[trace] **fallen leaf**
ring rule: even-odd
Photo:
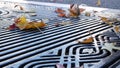
[[[60,64],[56,64],[57,68],[66,68],[64,66]]]
[[[116,33],[120,32],[120,26],[116,26],[118,25],[114,26],[113,28]]]
[[[61,25],[59,23],[55,23],[54,26],[59,27]]]
[[[65,17],[67,16],[63,13],[59,13],[58,16],[61,17]]]
[[[73,23],[70,21],[67,21],[59,23],[61,25],[69,25]]]
[[[93,37],[90,37],[86,39],[79,41],[81,40],[77,40],[78,43],[86,44],[93,43],[94,42]]]
[[[45,27],[46,25],[43,21],[39,22],[35,22],[35,21],[28,22],[25,16],[22,16],[17,19],[15,19],[15,23],[16,27],[17,27],[21,30],[26,29],[35,29],[36,27],[41,28]]]
[[[120,50],[120,47],[115,47],[115,43],[105,43],[103,47],[102,45],[102,49],[105,49],[111,52],[112,52],[113,49]]]
[[[24,10],[24,8],[23,7],[19,5],[15,5],[14,8],[19,7],[21,9],[19,10]]]
[[[13,30],[17,28],[15,24],[10,25],[7,29],[9,30]]]
[[[82,12],[86,10],[82,8],[78,8],[80,9],[80,12]]]
[[[96,5],[99,6],[101,6],[101,0],[97,0],[97,1]]]
[[[92,14],[89,12],[85,12],[85,16],[90,16]]]
[[[80,13],[79,5],[75,4],[71,4],[73,5],[70,5],[70,9],[68,9],[69,11],[69,15],[67,16],[73,17],[77,17],[81,14]],[[81,9],[81,11],[82,11],[82,10]]]
[[[110,21],[108,18],[104,17],[100,17],[103,22],[110,25],[111,27],[114,22]]]
[[[54,11],[57,13],[64,13],[66,11],[60,8],[58,8]]]

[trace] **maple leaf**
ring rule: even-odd
[[[112,52],[113,49],[120,50],[120,47],[115,47],[115,43],[105,43],[103,47],[101,48],[104,49],[105,49],[111,52]]]

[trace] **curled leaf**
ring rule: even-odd
[[[72,17],[78,17],[80,14],[80,10],[78,5],[77,4],[74,4],[70,5],[69,13],[70,11],[69,16]]]
[[[59,13],[58,16],[61,17],[66,17],[66,14],[62,13]]]
[[[58,8],[54,11],[57,13],[64,13],[66,11],[60,8]]]
[[[19,10],[24,10],[24,8],[23,7],[19,5],[15,5],[14,8],[19,7],[21,9]]]
[[[82,40],[77,40],[78,43],[87,44],[95,42],[94,41],[93,37],[89,37],[89,38]]]

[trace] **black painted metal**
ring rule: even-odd
[[[107,25],[107,24],[100,22],[100,20],[99,19],[91,18],[84,18],[82,19],[81,17],[76,19],[60,18],[56,16],[56,12],[55,14],[54,11],[56,7],[45,6],[32,4],[23,4],[25,3],[21,4],[24,6],[35,7],[36,12],[37,10],[38,16],[36,17],[31,17],[32,20],[35,20],[37,17],[37,20],[40,20],[42,18],[46,19],[45,18],[49,19],[49,22],[46,23],[50,26],[43,29],[41,30],[44,32],[43,34],[37,30],[22,30],[22,31],[17,29],[12,31],[7,30],[3,28],[3,24],[5,26],[6,26],[10,24],[9,22],[3,23],[5,22],[1,22],[0,24],[2,27],[0,27],[0,67],[11,68],[55,68],[55,65],[58,63],[62,64],[66,67],[64,68],[72,68],[81,66],[85,64],[86,63],[96,63],[100,61],[102,59],[110,55],[110,52],[109,52],[105,50],[101,50],[98,52],[95,47],[94,44],[79,44],[75,41],[78,39],[81,39],[85,37],[89,36],[89,31],[93,31],[92,35],[93,34],[95,34],[99,32],[102,32],[111,28],[112,27]],[[73,24],[62,26],[56,27],[55,28],[54,23],[58,22],[62,22],[63,21],[71,21]],[[9,20],[15,17],[13,14],[21,14],[19,13],[14,11],[10,11],[10,13],[12,13],[10,18],[6,18],[6,20]],[[91,49],[95,52],[91,54],[89,54],[85,52],[84,53],[85,49]],[[11,2],[7,2],[7,4],[14,4]],[[38,10],[42,9],[42,10],[46,12],[41,12]],[[101,46],[99,46],[99,49],[101,49]]]

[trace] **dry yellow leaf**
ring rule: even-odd
[[[115,26],[114,28],[115,32],[119,33],[118,32],[120,31],[120,27],[119,26]]]
[[[43,21],[39,22],[29,22],[27,21],[25,16],[20,16],[22,17],[19,17],[17,22],[15,23],[17,27],[21,30],[25,29],[29,29],[42,28],[46,26],[46,25]]]
[[[101,6],[101,0],[98,0],[96,4],[97,6]]]

